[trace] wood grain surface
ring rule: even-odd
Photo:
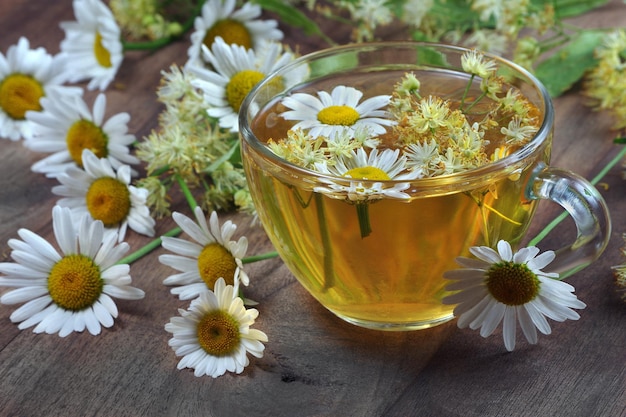
[[[615,293],[611,266],[626,262],[620,251],[626,226],[626,181],[621,178],[623,170],[619,165],[608,173],[600,190],[612,210],[613,230],[609,247],[599,261],[568,279],[587,306],[578,322],[552,323],[553,335],[541,336],[536,346],[519,339],[515,352],[505,352],[500,331],[485,340],[475,331],[457,329],[455,321],[428,330],[393,333],[365,330],[340,321],[311,298],[278,259],[251,264],[247,269],[252,281],[246,296],[258,301],[260,314],[256,327],[270,336],[263,359],[253,358],[243,374],[196,378],[190,370],[177,371],[177,358],[167,343],[169,336],[163,325],[189,303],[177,300],[161,282],[173,271],[156,260],[162,248],[131,265],[133,284],[147,292],[144,301],[117,301],[120,312],[114,326],[96,337],[84,332],[61,338],[56,335],[36,335],[29,329],[21,332],[8,318],[16,307],[0,305],[0,416],[115,416],[360,416],[524,416],[613,417],[626,416],[626,305]],[[44,156],[28,150],[22,143],[0,139],[0,261],[9,261],[8,239],[17,237],[17,230],[23,226],[53,241],[50,212],[56,200],[50,189],[57,182],[30,171],[30,165]],[[620,150],[612,144],[611,117],[591,111],[576,90],[556,99],[556,129],[552,164],[592,178]],[[187,37],[155,53],[137,52],[127,53],[114,86],[107,91],[107,115],[125,111],[131,114],[130,131],[140,139],[155,128],[160,107],[154,98],[161,70],[186,61]],[[0,2],[0,49],[4,52],[22,36],[55,54],[64,35],[57,23],[74,19],[70,1],[14,0]],[[626,3],[614,1],[598,10],[575,20],[590,27],[625,25]],[[261,228],[250,226],[247,216],[226,212],[220,219],[233,219],[239,226],[237,237],[245,234],[250,240],[248,254],[262,253],[272,249]],[[305,53],[320,47],[318,40],[283,27],[290,43]],[[571,235],[572,225],[567,221],[539,245],[545,249],[560,247]],[[547,204],[541,206],[532,230],[536,232],[561,210]],[[136,249],[149,240],[131,232],[126,240]],[[171,220],[159,220],[156,233],[161,234],[173,228]],[[183,199],[174,205],[186,211]],[[88,103],[95,93],[86,93]]]

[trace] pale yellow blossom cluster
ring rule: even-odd
[[[463,56],[462,63],[464,71],[471,75],[468,88],[475,77],[480,77],[480,91],[467,93],[458,100],[444,99],[435,95],[421,96],[420,83],[413,74],[409,74],[397,84],[391,104],[391,111],[398,121],[393,130],[398,143],[405,146],[409,167],[421,170],[422,176],[428,177],[449,174],[479,167],[507,155],[527,143],[537,131],[539,122],[535,109],[524,96],[506,84],[502,77],[495,73],[496,63],[471,50]]]
[[[160,2],[156,0],[111,0],[109,5],[118,23],[123,29],[127,38],[137,40],[145,39],[150,40],[156,40],[180,35],[183,31],[183,26],[177,21],[169,20],[169,16],[165,16],[160,10]],[[178,2],[183,4],[190,8],[192,3],[188,1]]]
[[[615,125],[616,129],[626,128],[626,30],[620,29],[606,35],[602,43],[595,52],[598,63],[587,75],[585,86],[585,93],[594,100],[595,107],[600,110],[608,110],[614,114],[616,120]]]
[[[146,163],[147,177],[140,180],[140,185],[150,191],[149,203],[156,216],[169,215],[169,203],[166,192],[172,183],[172,174],[179,177],[190,187],[202,187],[204,191],[203,207],[208,210],[227,209],[233,204],[232,196],[236,191],[248,189],[242,168],[235,168],[229,159],[238,156],[238,142],[236,136],[216,127],[204,110],[205,106],[202,96],[191,83],[195,76],[183,68],[172,66],[168,71],[162,71],[162,81],[157,91],[158,100],[166,106],[159,116],[159,126],[137,145],[136,156]],[[244,211],[253,211],[253,207],[240,207]]]
[[[388,101],[380,101],[387,106],[376,111],[385,111],[389,121],[383,124],[390,127],[375,135],[369,128],[349,129],[345,121],[333,120],[331,127],[307,129],[301,129],[297,125],[288,130],[285,137],[270,139],[267,144],[275,154],[293,164],[316,171],[344,174],[351,170],[347,167],[342,172],[342,165],[354,163],[355,156],[364,149],[390,148],[402,152],[402,157],[397,160],[404,164],[398,173],[410,174],[416,178],[440,176],[473,169],[503,158],[528,143],[537,132],[540,121],[537,109],[517,90],[508,84],[497,72],[497,63],[472,49],[462,56],[462,68],[469,78],[463,94],[455,98],[443,97],[435,93],[422,95],[422,86],[430,82],[421,80],[413,73],[407,73],[396,83],[390,96],[380,96],[369,100],[378,100],[383,97],[389,97]],[[325,110],[332,110],[332,114],[347,113],[359,116],[359,121],[367,118],[356,109],[343,104],[319,108],[317,119],[306,122],[303,126],[314,126],[323,122],[320,116]],[[289,107],[310,109],[315,100],[302,94],[294,94],[302,103],[294,105],[290,98],[284,101]],[[283,114],[290,119],[293,110]],[[315,134],[322,131],[331,133]]]

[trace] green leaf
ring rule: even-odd
[[[565,92],[581,79],[586,72],[598,63],[594,56],[594,50],[601,42],[605,33],[603,31],[590,31],[582,32],[564,47],[555,52],[555,54],[541,62],[534,71],[535,75],[543,82],[552,97],[557,97]]]
[[[559,19],[580,15],[606,4],[610,0],[533,0],[532,3],[535,6],[542,6],[546,4],[554,5],[555,14]]]
[[[301,28],[307,35],[324,35],[316,23],[295,7],[280,0],[252,0],[252,3],[256,3],[263,9],[276,13],[280,18],[282,23],[292,26]]]

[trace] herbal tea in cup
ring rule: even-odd
[[[364,327],[385,330],[406,330],[427,328],[451,320],[453,307],[440,302],[447,294],[444,272],[456,268],[455,257],[469,255],[469,247],[482,245],[493,247],[502,239],[516,246],[524,237],[540,198],[557,202],[569,211],[578,226],[578,238],[572,245],[558,252],[552,267],[563,276],[592,262],[606,247],[610,226],[606,205],[592,185],[576,175],[549,167],[553,122],[553,106],[543,86],[525,70],[506,60],[459,47],[413,42],[388,42],[339,47],[307,55],[268,76],[248,95],[239,113],[243,160],[250,189],[260,219],[272,243],[294,276],[320,303],[342,319]],[[287,74],[301,74],[300,81],[286,86]]]

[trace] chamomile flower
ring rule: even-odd
[[[209,116],[219,119],[219,126],[234,132],[238,132],[238,113],[243,100],[256,84],[271,72],[285,65],[293,59],[293,54],[286,52],[282,52],[282,45],[278,43],[266,43],[263,48],[257,50],[247,49],[243,46],[226,44],[224,39],[217,37],[210,51],[206,46],[203,50],[205,58],[214,69],[210,70],[193,67],[190,69],[197,74],[199,78],[192,82],[194,86],[202,90],[205,102],[209,105],[207,112]],[[304,74],[293,72],[288,76],[294,78],[286,81],[290,85],[294,84]]]
[[[25,146],[34,151],[52,154],[35,163],[31,168],[34,172],[43,173],[50,177],[55,177],[62,173],[70,166],[82,166],[82,153],[84,149],[89,149],[98,157],[108,159],[115,170],[124,164],[138,164],[139,160],[134,156],[130,154],[129,147],[136,139],[134,135],[127,133],[130,117],[128,113],[118,113],[105,121],[106,99],[105,94],[101,93],[96,98],[91,112],[80,95],[67,95],[55,100],[45,98],[41,99],[43,112],[27,112],[26,117],[31,123],[33,127],[33,136],[24,142]]]
[[[28,138],[32,136],[32,126],[25,116],[28,111],[38,112],[42,110],[40,98],[54,96],[64,92],[74,92],[74,88],[61,86],[66,81],[65,64],[65,58],[61,55],[52,56],[43,48],[31,49],[28,39],[21,37],[16,44],[9,47],[5,56],[0,52],[0,137],[16,141],[22,138]]]
[[[61,22],[60,26],[65,32],[65,38],[60,45],[61,50],[67,57],[70,63],[68,70],[69,82],[75,82],[89,80],[87,87],[90,90],[98,89],[105,90],[114,78],[123,60],[123,46],[121,42],[121,31],[111,11],[106,4],[99,0],[73,0],[74,14],[77,20]]]
[[[176,367],[180,370],[186,368],[194,369],[194,375],[198,377],[208,375],[214,378],[221,376],[227,371],[239,374],[249,363],[247,352],[258,358],[262,358],[265,347],[262,342],[268,342],[267,335],[262,331],[250,328],[258,316],[257,309],[246,309],[241,298],[237,296],[236,288],[231,285],[226,285],[224,279],[220,278],[216,281],[214,290],[205,291],[192,301],[188,310],[179,310],[180,316],[172,317],[164,329],[173,336],[168,343],[178,356],[183,356]]]
[[[281,117],[287,120],[299,121],[291,128],[307,130],[312,137],[324,136],[332,139],[336,135],[347,130],[352,134],[358,129],[367,127],[373,137],[386,133],[385,126],[391,126],[396,123],[388,117],[388,112],[384,109],[390,102],[391,95],[381,95],[369,98],[362,102],[363,93],[352,87],[340,85],[333,88],[332,92],[321,91],[317,92],[317,97],[304,93],[296,93],[283,99],[281,103],[290,110],[281,113]]]
[[[360,148],[355,151],[351,151],[349,157],[340,157],[336,159],[334,164],[330,165],[325,161],[315,164],[316,170],[323,174],[345,178],[349,180],[341,180],[321,179],[330,186],[327,187],[316,187],[314,191],[326,194],[334,198],[345,198],[355,202],[378,199],[388,197],[402,199],[410,198],[404,191],[411,185],[406,182],[396,182],[390,183],[390,181],[409,181],[415,179],[419,176],[419,172],[413,171],[406,171],[406,156],[399,156],[399,150],[387,149],[378,154],[378,149],[374,149],[368,154],[364,148]]]
[[[209,0],[202,6],[201,15],[195,18],[194,24],[195,30],[190,36],[191,45],[188,50],[188,60],[185,66],[204,65],[201,58],[203,44],[210,49],[217,37],[221,37],[227,44],[233,44],[241,46],[247,49],[258,49],[263,42],[280,41],[283,37],[283,33],[277,27],[277,20],[259,20],[262,11],[260,6],[247,2],[240,9],[235,10],[236,0]]]
[[[458,304],[453,311],[458,318],[458,328],[480,329],[481,336],[486,337],[492,334],[496,327],[503,321],[503,337],[505,346],[508,351],[514,350],[516,335],[516,321],[518,321],[525,337],[532,345],[537,342],[537,330],[546,335],[552,332],[546,317],[557,321],[576,320],[580,317],[572,308],[581,309],[587,306],[573,294],[574,287],[558,279],[558,273],[548,273],[541,270],[555,258],[554,251],[549,251],[539,254],[539,250],[534,246],[523,248],[514,254],[509,243],[502,240],[497,244],[497,251],[485,246],[470,248],[470,252],[479,259],[460,257],[456,261],[465,268],[446,272],[443,277],[456,281],[447,286],[447,290],[459,292],[448,296],[441,301],[445,304]]]
[[[61,254],[51,244],[38,235],[26,229],[19,229],[18,234],[22,240],[10,239],[8,243],[12,249],[11,256],[16,263],[0,263],[0,286],[17,287],[1,296],[0,303],[7,304],[25,303],[10,315],[11,321],[20,323],[17,328],[25,329],[35,325],[33,332],[55,334],[64,337],[73,332],[81,332],[86,329],[93,335],[99,334],[102,327],[111,327],[118,314],[118,310],[112,298],[135,300],[143,298],[145,292],[130,285],[129,264],[117,264],[130,247],[124,242],[116,246],[117,237],[113,234],[105,237],[103,223],[85,216],[77,222],[69,209],[55,206],[52,212],[54,232]]]
[[[172,216],[174,220],[183,231],[196,242],[179,238],[167,237],[162,237],[162,247],[176,254],[164,254],[159,257],[160,262],[181,272],[168,277],[162,282],[166,285],[177,285],[170,291],[183,300],[191,299],[212,288],[220,277],[225,279],[227,283],[238,288],[240,282],[244,285],[248,285],[249,279],[243,268],[242,259],[245,255],[248,243],[246,237],[242,237],[236,242],[230,240],[236,230],[237,226],[230,221],[225,222],[220,228],[217,212],[212,212],[208,224],[205,215],[200,207],[194,209],[195,220],[175,211]]]
[[[148,190],[144,188],[138,188],[130,184],[131,180],[130,166],[126,165],[120,166],[117,171],[112,168],[110,161],[104,158],[98,158],[91,150],[85,149],[82,155],[83,168],[70,167],[56,178],[62,184],[52,188],[53,193],[63,197],[56,204],[71,209],[73,215],[77,217],[87,215],[96,220],[101,220],[108,231],[113,231],[119,236],[119,241],[123,241],[128,227],[141,234],[153,237],[155,223],[147,206]]]

